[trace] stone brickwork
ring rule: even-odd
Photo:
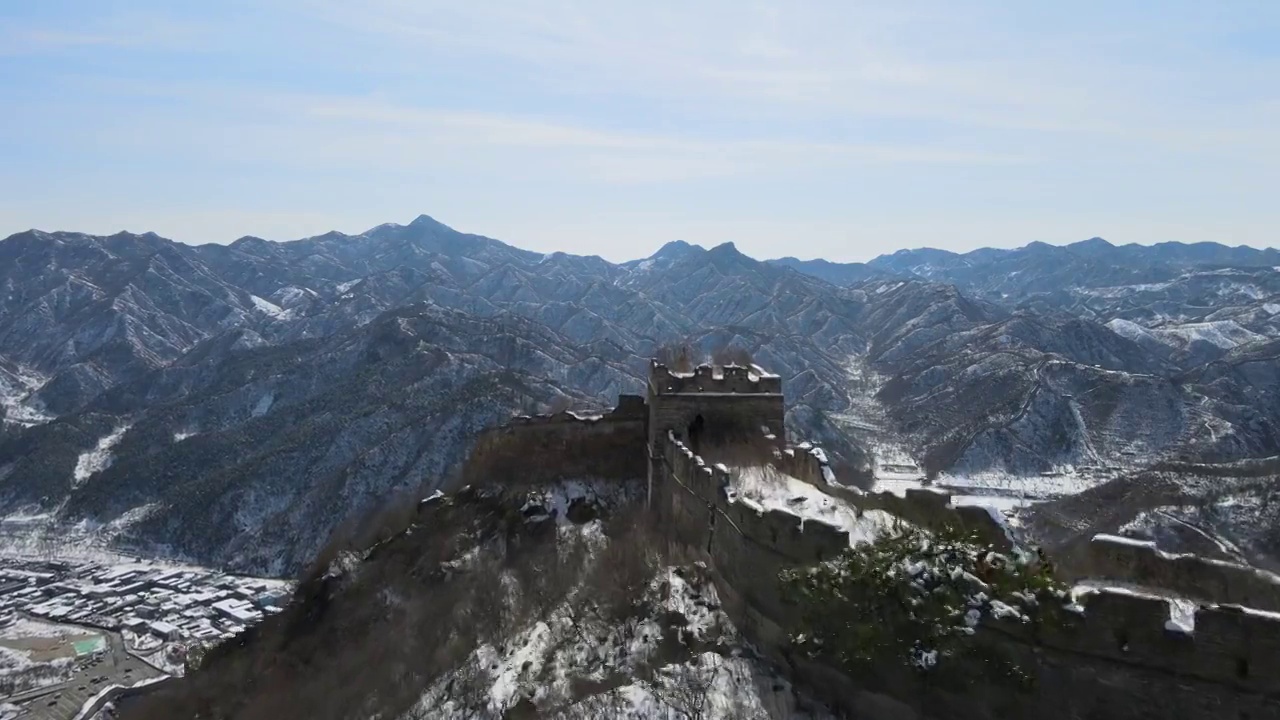
[[[647,409],[642,396],[620,396],[618,406],[607,414],[591,416],[565,412],[549,415],[515,417],[505,425],[486,431],[477,439],[464,470],[463,484],[498,478],[505,482],[543,483],[563,479],[587,478],[637,480],[646,478],[647,468],[643,449],[646,441]]]
[[[1087,561],[1078,567],[1072,567],[1071,579],[1092,579],[1117,581],[1164,589],[1185,597],[1213,603],[1234,604],[1265,610],[1280,612],[1280,579],[1275,574],[1247,566],[1185,554],[1168,553],[1157,549],[1155,543],[1099,534],[1088,544]]]
[[[571,477],[649,479],[649,507],[677,556],[704,562],[712,572],[724,608],[754,645],[791,670],[792,677],[852,716],[874,720],[921,718],[991,720],[1018,718],[1125,720],[1156,718],[1280,720],[1280,615],[1233,605],[1280,610],[1280,595],[1271,575],[1241,566],[1160,552],[1150,544],[1099,536],[1089,546],[1085,566],[1065,579],[1094,578],[1161,588],[1202,601],[1190,630],[1172,621],[1167,600],[1120,589],[1102,589],[1083,596],[1078,606],[1046,608],[1040,620],[1027,623],[1005,620],[987,622],[975,638],[1019,659],[1034,679],[1034,691],[1019,693],[1003,685],[944,691],[912,671],[887,673],[874,688],[792,653],[787,635],[796,611],[780,597],[779,570],[830,560],[850,545],[846,530],[783,510],[762,507],[737,494],[731,470],[705,462],[696,451],[701,433],[745,429],[757,444],[766,431],[766,451],[777,470],[823,490],[860,510],[882,510],[923,527],[957,526],[974,531],[998,549],[1014,544],[1004,523],[985,508],[954,505],[949,494],[928,489],[909,490],[904,496],[867,492],[839,483],[821,450],[805,443],[788,447],[783,440],[783,399],[780,379],[757,368],[699,368],[683,375],[653,363],[647,397],[623,396],[614,412],[590,420],[569,414],[517,419],[484,435],[477,444],[474,472],[540,481]]]
[[[691,373],[674,372],[664,365],[655,361],[651,364],[650,385],[657,394],[761,394],[782,395],[781,377],[769,373],[757,366],[724,366],[700,365]]]
[[[654,508],[671,519],[672,541],[712,569],[724,606],[746,635],[775,660],[791,666],[794,675],[832,703],[859,717],[888,720],[902,718],[1047,718],[1052,720],[1166,718],[1280,718],[1280,677],[1273,670],[1280,655],[1280,615],[1222,605],[1205,605],[1194,613],[1194,629],[1188,631],[1173,623],[1167,599],[1106,588],[1083,596],[1078,606],[1047,608],[1043,620],[1027,623],[1009,620],[990,621],[977,637],[1015,657],[1034,679],[1034,691],[1018,693],[1005,686],[975,687],[961,697],[933,687],[913,672],[905,672],[874,689],[789,653],[787,632],[795,610],[781,599],[776,575],[783,568],[822,562],[849,546],[847,531],[781,510],[761,508],[736,495],[729,468],[709,465],[669,432],[660,465],[664,476]],[[1000,524],[983,508],[953,507],[948,494],[921,489],[900,497],[828,485],[827,489],[863,508],[876,507],[922,524],[985,526],[1007,545],[1010,541]],[[821,453],[802,446],[778,453],[779,468],[798,477],[798,468],[809,467],[807,482],[825,476]]]
[[[1012,546],[1012,540],[1003,521],[994,516],[987,508],[976,506],[954,506],[950,493],[932,488],[909,488],[902,497],[889,492],[867,492],[856,487],[842,484],[837,479],[824,452],[810,443],[803,442],[793,447],[780,447],[774,453],[774,465],[779,471],[816,487],[828,494],[842,499],[861,510],[882,510],[913,524],[928,528],[953,527],[974,533],[983,541],[1007,552]]]
[[[1280,616],[1213,603],[1252,602],[1269,608],[1271,584],[1253,570],[1192,557],[1170,556],[1135,543],[1099,543],[1103,575],[1182,592],[1196,589],[1209,602],[1194,614],[1194,629],[1189,632],[1172,623],[1167,599],[1105,589],[1081,597],[1080,606],[1052,608],[1040,622],[994,621],[979,633],[980,640],[1015,656],[1034,678],[1034,692],[1020,694],[1005,687],[974,687],[962,695],[941,691],[909,671],[874,689],[789,653],[787,630],[794,612],[779,595],[778,572],[785,567],[817,563],[847,548],[850,536],[839,528],[781,510],[761,508],[736,495],[730,469],[710,465],[692,451],[682,430],[687,416],[679,413],[653,420],[664,401],[651,389],[650,445],[657,444],[653,506],[670,528],[673,543],[712,569],[723,604],[745,634],[774,659],[791,666],[794,676],[846,711],[865,718],[1048,718],[1054,720],[1156,718],[1280,718],[1280,676],[1273,671],[1280,654]],[[779,471],[822,489],[862,510],[878,509],[925,527],[956,526],[974,531],[997,548],[1010,548],[1013,542],[1004,523],[985,508],[953,505],[950,494],[925,488],[906,491],[905,496],[866,492],[839,483],[821,450],[804,443],[789,448],[774,436],[773,464]],[[720,396],[709,396],[694,405],[705,415]],[[779,421],[759,423],[780,435]]]

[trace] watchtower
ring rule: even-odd
[[[648,443],[650,461],[649,490],[651,494],[667,431],[673,432],[695,453],[699,453],[703,442],[708,438],[739,432],[758,437],[763,427],[782,438],[784,421],[784,400],[780,377],[766,372],[758,366],[724,366],[700,365],[691,372],[677,372],[656,361],[651,361],[647,403],[649,408]]]

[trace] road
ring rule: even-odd
[[[130,686],[142,680],[165,675],[157,669],[128,653],[122,636],[118,632],[89,628],[107,637],[108,650],[80,667],[68,681],[16,694],[4,700],[23,708],[24,712],[18,716],[24,720],[71,720],[88,700],[110,685]]]

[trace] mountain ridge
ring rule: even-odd
[[[110,529],[116,542],[275,575],[295,571],[328,530],[384,493],[415,483],[443,483],[479,429],[512,413],[568,403],[593,408],[642,383],[645,358],[682,343],[704,358],[733,350],[781,375],[788,389],[787,430],[822,444],[845,477],[866,482],[884,463],[916,465],[931,473],[952,471],[1036,474],[1083,462],[1121,466],[1175,459],[1223,462],[1245,459],[1280,439],[1277,359],[1260,349],[1280,336],[1280,272],[1259,265],[1209,270],[1186,259],[1220,256],[1220,250],[1176,251],[1153,271],[1091,259],[1070,266],[1057,258],[1125,251],[1116,245],[979,252],[985,266],[956,265],[925,275],[896,275],[869,262],[851,285],[806,266],[753,259],[728,242],[708,249],[677,240],[642,260],[614,263],[592,256],[528,251],[420,216],[407,225],[385,223],[356,236],[334,233],[280,243],[247,236],[230,245],[189,246],[151,234],[24,233],[0,243],[0,513],[33,512]],[[300,527],[280,518],[282,498],[291,498]],[[81,456],[99,470],[76,478]],[[920,257],[903,250],[894,262],[911,263]],[[492,393],[475,389],[482,377],[496,385]],[[929,251],[936,263],[961,255]],[[195,508],[215,508],[201,522]]]

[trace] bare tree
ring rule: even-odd
[[[669,343],[658,348],[655,352],[655,359],[660,363],[677,372],[691,372],[701,359],[701,354],[692,343],[686,342]]]
[[[730,343],[715,348],[712,352],[712,362],[717,365],[725,366],[732,365],[746,367],[753,364],[753,358],[751,352],[745,348],[735,343]]]
[[[708,699],[709,691],[719,673],[720,667],[702,669],[700,662],[700,656],[694,655],[688,663],[669,666],[659,673],[650,686],[656,698],[686,720],[702,720],[708,712]]]
[[[572,399],[564,395],[556,395],[546,404],[547,414],[556,414],[570,410],[573,406]]]

